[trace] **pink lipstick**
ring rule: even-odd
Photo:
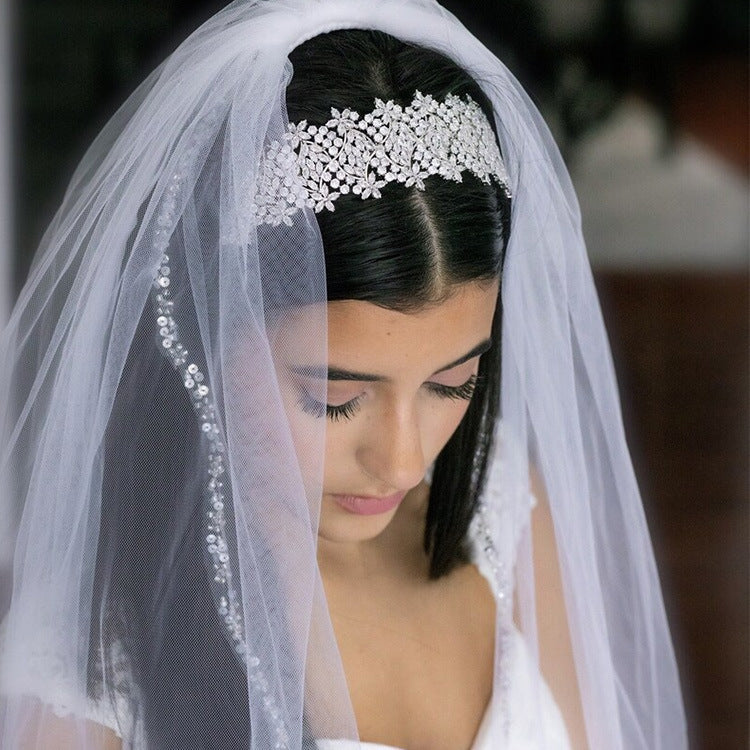
[[[387,497],[369,497],[346,495],[332,495],[339,506],[351,513],[359,515],[374,515],[387,512],[398,506],[405,496],[407,492],[401,492]]]

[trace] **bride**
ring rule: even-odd
[[[545,750],[685,748],[685,723],[676,668],[643,511],[623,435],[612,368],[568,177],[544,125],[515,78],[451,16],[431,0],[238,0],[194,33],[132,96],[88,151],[45,238],[2,340],[3,514],[15,518],[14,591],[0,640],[0,746],[7,749],[218,748],[353,750]]]

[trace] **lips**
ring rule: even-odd
[[[398,506],[405,496],[407,492],[404,491],[385,497],[342,495],[332,495],[337,504],[345,510],[356,515],[375,515],[388,512]]]

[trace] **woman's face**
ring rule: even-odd
[[[468,283],[456,286],[453,294],[443,303],[418,312],[400,313],[361,301],[339,301],[328,303],[328,374],[326,404],[314,399],[309,393],[321,393],[320,383],[301,381],[303,410],[327,418],[323,491],[319,536],[330,542],[353,542],[373,539],[389,525],[405,495],[421,483],[427,468],[435,459],[461,421],[469,405],[481,354],[489,348],[499,282],[487,283]]]

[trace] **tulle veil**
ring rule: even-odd
[[[64,747],[98,747],[85,714],[93,674],[106,684],[105,656],[116,620],[128,615],[112,609],[119,573],[100,541],[113,489],[106,467],[109,455],[129,455],[128,430],[116,430],[114,419],[144,419],[118,409],[126,399],[134,366],[162,378],[166,367],[191,398],[199,441],[175,431],[167,465],[150,466],[154,505],[175,472],[196,488],[208,486],[213,535],[224,541],[204,553],[215,617],[241,616],[242,638],[229,639],[242,667],[252,750],[304,747],[311,737],[357,740],[357,728],[316,562],[316,540],[325,426],[298,428],[280,391],[273,355],[280,347],[321,363],[326,360],[325,269],[315,214],[304,210],[290,226],[259,226],[249,210],[263,148],[286,129],[284,90],[292,73],[287,54],[304,40],[333,29],[373,28],[446,54],[471,73],[489,97],[513,193],[512,229],[503,273],[502,431],[492,466],[513,465],[514,470],[491,470],[485,496],[489,532],[499,546],[507,533],[491,510],[499,503],[526,502],[532,465],[542,478],[552,513],[569,627],[590,748],[613,750],[676,750],[687,745],[678,676],[642,503],[624,436],[614,372],[582,235],[578,204],[564,164],[544,122],[513,74],[448,12],[431,0],[237,0],[195,31],[129,98],[87,152],[44,239],[2,338],[2,510],[15,539],[12,601],[6,619],[6,647],[0,703],[0,745],[6,749]],[[536,600],[532,539],[525,528],[515,567],[502,573],[501,585],[518,598],[517,619],[533,659],[538,659],[537,620],[545,602]],[[134,572],[154,589],[154,633],[162,605],[181,594],[173,575],[179,561],[173,553],[188,524],[176,514],[160,539],[164,552],[160,569]],[[503,691],[502,637],[514,612],[499,607],[494,689]],[[210,747],[197,722],[185,727],[184,747]],[[197,714],[212,710],[221,695],[193,695]],[[117,696],[137,711],[138,692]],[[158,408],[140,432],[159,426]],[[541,727],[533,748],[546,747]]]

